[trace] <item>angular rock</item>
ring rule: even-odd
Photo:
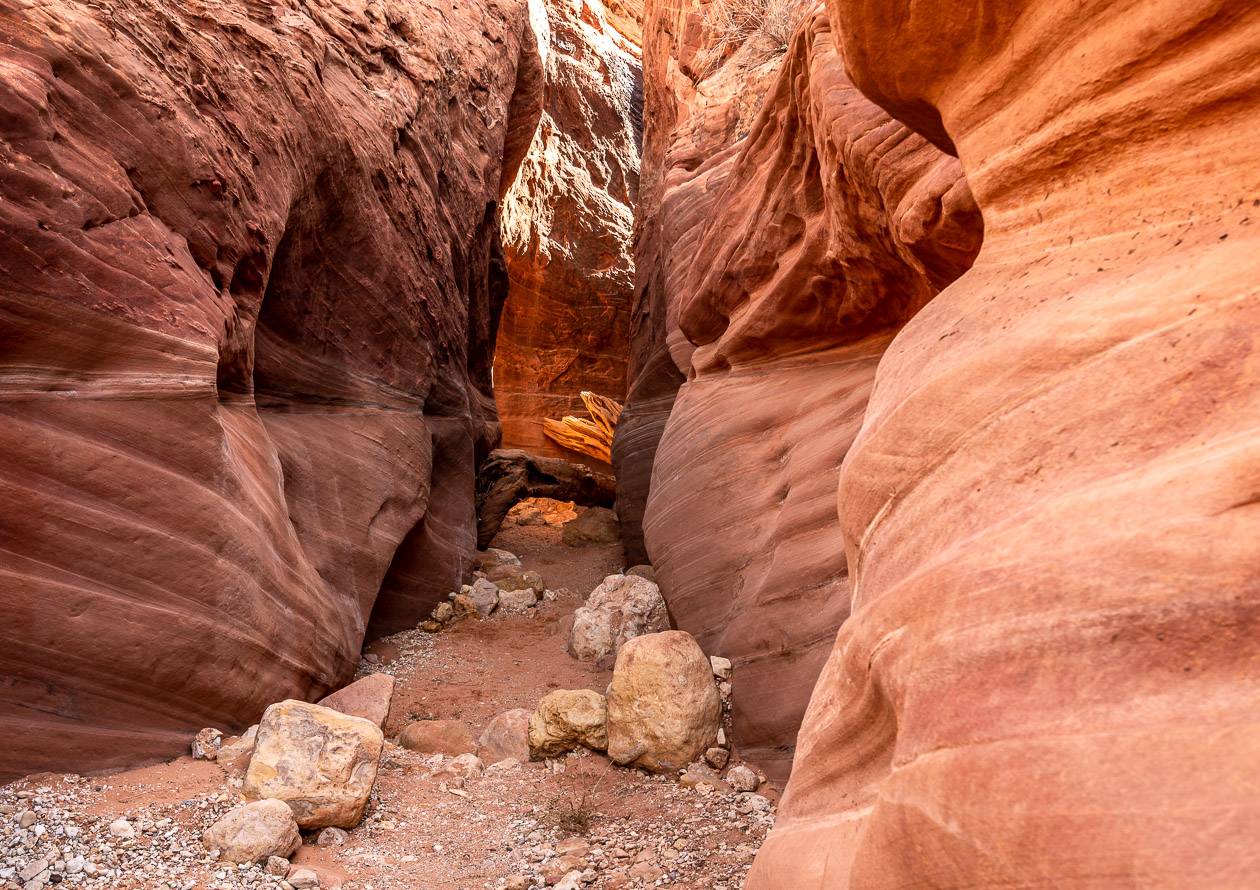
[[[540,574],[534,571],[518,572],[495,581],[500,591],[531,590],[540,595],[547,588]]]
[[[307,830],[329,827],[352,828],[361,821],[373,786],[384,741],[380,728],[370,721],[316,705],[289,700],[272,705],[264,713],[242,791],[247,799],[278,799],[289,805],[299,826]]]
[[[499,606],[500,611],[511,613],[521,613],[526,612],[537,604],[539,600],[539,595],[530,586],[516,590],[500,591]]]
[[[289,885],[296,890],[308,890],[320,887],[320,879],[318,874],[313,870],[308,868],[298,867],[292,869],[289,873],[286,879]]]
[[[483,618],[489,616],[497,607],[499,600],[499,589],[494,582],[484,579],[477,579],[470,587],[467,596],[477,614]]]
[[[485,762],[496,764],[506,759],[514,759],[524,763],[530,760],[529,739],[529,725],[532,712],[527,709],[518,708],[506,711],[496,716],[487,726],[478,740],[477,753]]]
[[[741,764],[730,768],[725,775],[725,779],[736,792],[749,792],[756,791],[760,784],[759,778],[755,772],[745,765]]]
[[[600,751],[606,750],[608,744],[607,723],[607,708],[604,696],[591,690],[554,690],[542,698],[529,720],[528,739],[531,760],[538,760],[554,757],[581,746]]]
[[[723,747],[714,746],[705,751],[704,756],[704,761],[714,768],[719,770],[725,767],[729,759],[730,753]]]
[[[328,827],[321,830],[317,837],[316,843],[320,846],[326,847],[335,846],[341,846],[348,842],[349,836],[347,832],[343,829],[335,827]]]
[[[495,548],[487,548],[476,552],[474,559],[474,564],[479,570],[488,572],[493,569],[505,566],[519,568],[522,564],[519,557],[506,550]]]
[[[733,667],[731,661],[725,657],[717,656],[710,656],[711,667],[714,675],[723,680],[729,680],[732,675]]]
[[[612,510],[601,507],[591,507],[563,526],[561,537],[563,543],[570,546],[581,546],[589,544],[601,544],[614,543],[620,540],[620,531],[616,515]]]
[[[435,606],[432,613],[432,619],[440,624],[445,624],[451,621],[454,616],[454,607],[450,602],[444,601]]]
[[[385,719],[388,714],[395,683],[394,677],[384,673],[375,673],[362,678],[320,700],[317,704],[350,715],[369,720],[379,727],[383,726]]]
[[[642,576],[609,575],[591,594],[584,605],[575,610],[572,628],[567,647],[569,654],[582,661],[595,661],[616,653],[627,639],[669,629],[669,617],[665,602],[656,584]]]
[[[191,757],[198,760],[213,760],[217,759],[224,736],[220,730],[213,728],[204,728],[197,733],[191,744]]]
[[[640,636],[626,642],[619,652],[608,692],[608,756],[616,763],[636,766],[655,772],[669,772],[686,767],[715,744],[721,710],[709,662],[692,636],[679,630]]]
[[[206,848],[219,850],[221,859],[236,863],[252,863],[266,861],[272,856],[287,860],[301,845],[299,829],[292,810],[285,802],[275,799],[262,799],[234,808],[220,818],[203,833],[202,840]]]
[[[477,746],[470,726],[463,721],[451,719],[432,719],[430,720],[414,720],[405,725],[400,733],[398,741],[400,746],[421,753],[438,753],[454,756],[473,752]]]

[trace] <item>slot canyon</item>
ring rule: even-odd
[[[1260,187],[1260,6],[1243,0],[186,0],[0,0],[0,888],[456,890],[797,890],[1260,887],[1251,827],[1260,816]]]

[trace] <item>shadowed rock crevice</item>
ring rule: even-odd
[[[480,468],[476,485],[477,537],[478,547],[484,549],[498,532],[507,514],[516,503],[527,498],[549,498],[585,506],[612,507],[616,496],[615,481],[610,475],[597,472],[585,466],[560,459],[540,457],[520,450],[504,449],[493,452]]]

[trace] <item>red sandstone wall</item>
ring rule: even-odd
[[[120,3],[107,13],[74,2],[30,5],[0,13],[0,558],[0,776],[49,768],[94,769],[178,751],[199,726],[243,724],[276,698],[314,696],[349,677],[370,617],[378,631],[410,622],[458,581],[474,539],[472,473],[498,435],[488,376],[494,318],[505,287],[495,206],[534,130],[541,97],[541,70],[524,3],[476,0],[453,7],[391,1],[355,6],[324,4]]]

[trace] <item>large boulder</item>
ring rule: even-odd
[[[273,799],[262,799],[234,808],[222,816],[203,832],[202,840],[207,850],[219,850],[221,860],[236,863],[254,863],[264,861],[273,856],[288,858],[301,846],[301,838],[293,810],[284,801]]]
[[[518,708],[509,710],[498,715],[490,722],[479,738],[477,745],[477,754],[484,762],[492,764],[508,759],[524,762],[530,760],[529,731],[531,713],[528,709]]]
[[[307,830],[332,826],[350,829],[361,821],[373,786],[384,741],[381,729],[370,721],[306,702],[288,700],[271,705],[260,721],[253,753],[245,777],[243,792],[247,799],[278,799],[289,805],[300,827]]]
[[[581,746],[600,751],[605,750],[608,744],[607,725],[607,708],[604,696],[589,689],[574,690],[556,690],[543,697],[529,720],[528,739],[530,758],[536,760],[554,757]]]
[[[655,772],[673,772],[699,759],[707,749],[716,744],[721,708],[709,661],[691,635],[681,631],[668,631],[629,639],[620,649],[607,695],[608,723],[608,756],[616,763],[640,767]]]
[[[421,753],[439,753],[454,756],[473,752],[476,746],[471,727],[463,721],[451,719],[428,719],[410,721],[399,734],[398,744],[405,748]]]
[[[317,704],[350,715],[369,720],[378,726],[382,726],[388,713],[395,683],[394,677],[384,673],[375,673],[358,680],[320,700]]]
[[[607,577],[591,594],[584,605],[576,609],[567,649],[571,656],[583,661],[596,661],[616,653],[625,642],[634,637],[669,629],[669,615],[658,586],[652,581],[636,575],[615,574]]]

